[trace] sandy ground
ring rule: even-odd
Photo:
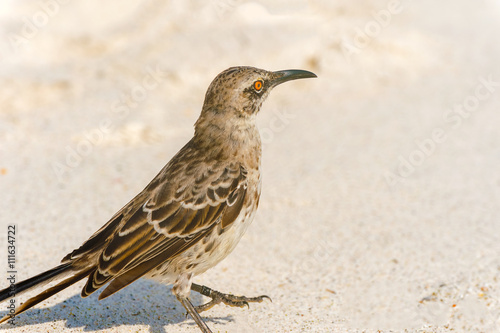
[[[271,70],[298,68],[314,71],[319,79],[297,81],[277,88],[264,105],[259,121],[264,144],[262,198],[256,219],[234,252],[225,261],[195,281],[227,292],[250,295],[268,294],[273,300],[242,309],[218,306],[203,315],[215,332],[500,332],[500,129],[500,4],[499,0],[467,1],[318,1],[152,1],[11,1],[0,4],[0,183],[1,265],[7,277],[7,226],[16,225],[16,279],[21,280],[56,265],[62,257],[84,241],[151,180],[156,173],[191,136],[208,85],[215,75],[231,65],[250,65]],[[81,300],[79,283],[17,318],[17,326],[2,326],[9,332],[198,332],[168,287],[142,279],[112,297],[98,303],[97,294]],[[206,301],[194,295],[194,303]]]

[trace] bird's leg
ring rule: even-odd
[[[212,333],[212,332],[203,320],[192,304],[188,298],[177,297],[180,302],[184,306],[188,313],[192,317],[203,333]]]
[[[272,301],[270,297],[263,295],[256,297],[234,296],[236,295],[225,294],[211,289],[211,288],[193,283],[191,284],[191,290],[195,291],[203,295],[211,298],[212,300],[205,304],[195,307],[196,312],[201,312],[205,311],[222,302],[227,305],[235,307],[242,307],[246,306],[249,307],[249,302],[261,302],[265,299]]]

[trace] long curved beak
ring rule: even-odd
[[[285,82],[298,79],[311,78],[316,78],[317,76],[313,73],[308,71],[302,70],[297,70],[293,69],[291,70],[285,70],[273,72],[276,76],[276,78],[272,81],[274,86],[278,85]]]

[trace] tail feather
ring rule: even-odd
[[[15,313],[11,316],[12,315],[7,315],[0,319],[0,323],[4,322],[17,315],[29,309],[39,303],[59,292],[88,276],[94,268],[90,268],[90,269],[82,271],[64,280],[58,284],[42,292],[36,296],[29,299],[16,309]],[[20,283],[21,284],[32,279],[29,279]],[[53,271],[51,270],[41,274],[40,275]],[[3,289],[2,293],[5,291]]]
[[[6,288],[0,291],[0,302],[5,300],[14,296],[18,296],[34,287],[39,287],[44,285],[48,283],[57,278],[61,278],[70,273],[71,269],[71,263],[66,263],[68,264],[63,264],[25,280],[15,284],[15,286]]]

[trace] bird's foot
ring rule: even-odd
[[[230,306],[235,307],[242,307],[246,306],[249,307],[249,303],[255,302],[259,303],[263,301],[264,299],[268,299],[272,302],[271,298],[265,295],[262,295],[257,297],[253,297],[237,296],[229,294],[222,293],[205,286],[199,285],[192,283],[191,289],[198,292],[203,295],[211,298],[212,300],[205,304],[195,307],[197,312],[202,312],[207,310],[218,304],[223,303]]]

